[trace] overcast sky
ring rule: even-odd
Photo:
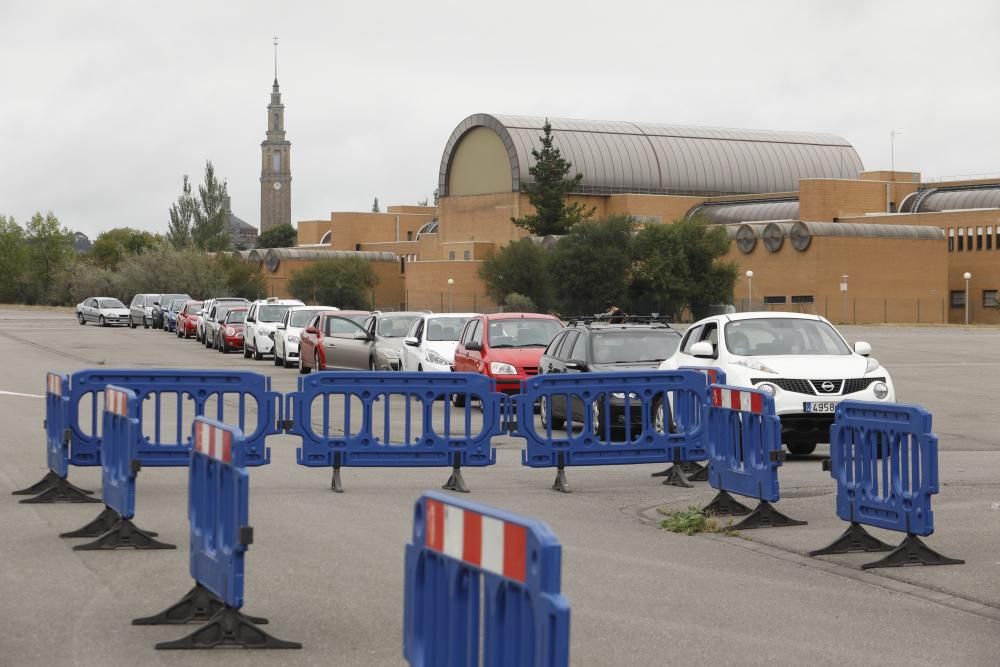
[[[235,214],[258,226],[260,153],[273,74],[271,36],[279,35],[279,75],[292,154],[292,220],[325,219],[335,210],[368,210],[375,195],[384,204],[411,204],[432,195],[445,141],[461,119],[478,112],[831,132],[853,142],[867,169],[889,168],[889,131],[897,128],[896,166],[934,177],[1000,171],[1000,3],[994,0],[949,3],[836,1],[823,2],[519,1],[247,2],[112,2],[1,0],[0,5],[0,84],[2,88],[0,211],[22,222],[35,211],[53,211],[65,225],[92,236],[117,225],[164,231],[184,173],[200,182],[206,159],[227,180]]]

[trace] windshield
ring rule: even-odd
[[[284,314],[291,306],[289,305],[262,305],[258,311],[258,320],[262,322],[277,322],[281,320]]]
[[[215,317],[214,318],[216,322],[223,322],[228,312],[236,306],[232,305],[219,305],[216,309]]]
[[[594,334],[592,343],[593,349],[593,362],[597,364],[659,362],[671,356],[677,349],[680,337],[671,331],[645,330],[640,332],[630,332],[620,331]]]
[[[429,341],[457,341],[463,328],[470,318],[460,317],[439,317],[430,319],[427,321],[427,332],[426,339]]]
[[[151,307],[155,303],[159,302],[160,295],[146,295],[144,302],[144,306]]]
[[[99,308],[126,308],[118,299],[108,298],[110,299],[99,299]]]
[[[288,326],[293,327],[303,328],[315,314],[322,311],[322,309],[317,309],[315,310],[302,310],[296,311],[291,314],[290,321]]]
[[[383,337],[394,338],[405,337],[418,317],[417,315],[399,315],[395,316],[387,316],[380,318],[378,326],[378,334]]]
[[[183,307],[186,301],[183,299],[175,299],[171,304],[170,310],[175,313],[180,311]]]
[[[493,348],[532,347],[546,347],[553,337],[561,329],[561,324],[556,320],[519,318],[493,321],[489,323],[489,346]]]
[[[202,309],[203,303],[201,302],[195,302],[193,303],[189,303],[186,307],[184,312],[188,314],[195,314]]]
[[[852,351],[832,327],[824,321],[792,318],[762,318],[732,321],[725,326],[725,342],[730,354],[742,356],[815,355],[849,355]]]
[[[235,310],[228,313],[225,320],[226,324],[238,323],[244,323],[247,311],[245,310]]]

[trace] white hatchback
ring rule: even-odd
[[[830,322],[820,316],[771,312],[757,312],[714,316],[698,321],[688,329],[677,351],[659,367],[665,370],[686,366],[719,368],[725,372],[727,384],[762,390],[772,396],[782,425],[782,440],[792,454],[804,455],[813,452],[818,444],[829,442],[829,431],[837,403],[845,399],[885,402],[895,402],[894,388],[890,375],[871,354],[869,343],[857,342],[852,348]]]
[[[471,313],[462,313],[434,314],[423,314],[413,323],[401,349],[401,371],[434,371],[447,372],[452,370],[457,344],[465,324],[477,314]]]
[[[299,339],[302,331],[316,313],[324,311],[335,311],[340,309],[335,307],[321,306],[304,306],[300,305],[289,307],[275,327],[274,346],[274,365],[289,368],[297,367],[299,354]]]
[[[250,306],[246,316],[244,339],[244,357],[252,357],[256,360],[261,360],[263,356],[274,352],[277,325],[282,319],[286,311],[291,307],[303,305],[302,301],[295,299],[280,299],[273,297],[254,301]]]

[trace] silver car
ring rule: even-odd
[[[404,341],[415,321],[425,314],[420,312],[386,312],[374,311],[364,322],[362,326],[369,334],[374,347],[369,366],[369,370],[401,370],[401,357]]]
[[[135,294],[130,305],[129,326],[134,329],[141,324],[145,328],[150,328],[152,321],[152,311],[154,304],[158,303],[161,295],[159,294]]]
[[[129,308],[115,298],[107,297],[92,297],[85,300],[76,306],[77,319],[82,326],[90,322],[103,326],[118,325],[127,325],[129,321]]]

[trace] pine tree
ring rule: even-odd
[[[203,251],[214,252],[226,250],[230,247],[231,239],[227,225],[227,217],[224,207],[224,202],[227,195],[226,183],[217,179],[211,160],[206,162],[204,185],[198,186],[199,196],[193,211],[192,238],[194,245]]]
[[[380,211],[379,201],[377,196],[376,196],[373,203],[372,207],[371,212],[375,213],[379,213]]]
[[[191,245],[192,241],[192,222],[196,206],[196,200],[191,194],[191,186],[188,175],[183,175],[182,193],[178,198],[177,202],[170,207],[170,220],[166,237],[174,248],[183,249]]]
[[[563,158],[559,149],[553,145],[552,128],[547,118],[543,128],[543,135],[539,137],[542,146],[541,150],[533,149],[531,153],[536,163],[529,168],[529,173],[534,179],[528,190],[529,200],[535,210],[533,214],[518,218],[512,218],[512,222],[517,226],[528,229],[536,236],[553,235],[563,235],[576,224],[593,216],[596,208],[588,209],[579,202],[567,205],[566,196],[575,189],[583,178],[581,172],[567,179],[573,165]]]

